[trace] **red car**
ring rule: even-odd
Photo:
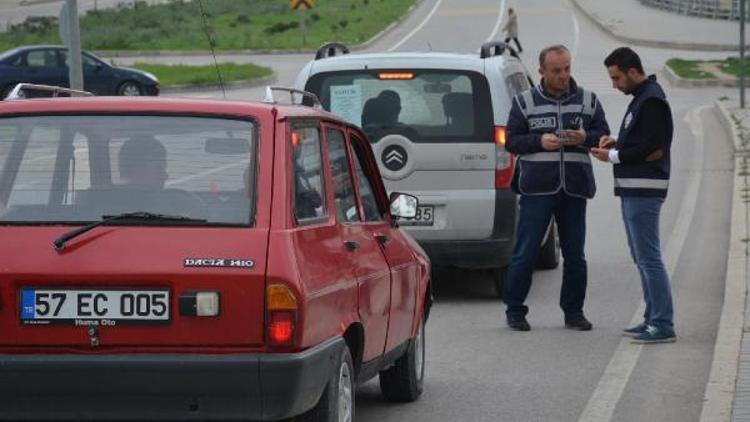
[[[94,97],[23,100],[0,102],[0,333],[0,420],[277,420],[298,415],[297,420],[352,421],[355,385],[379,374],[384,397],[394,401],[414,401],[422,392],[425,349],[424,329],[431,302],[429,261],[421,248],[397,227],[396,216],[413,217],[417,206],[415,197],[394,192],[389,200],[364,133],[325,111],[310,107],[264,103],[145,98],[135,99]]]

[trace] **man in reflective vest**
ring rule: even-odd
[[[615,88],[633,97],[626,112],[617,140],[607,136],[600,139],[600,148],[592,148],[592,154],[601,161],[613,163],[615,194],[621,198],[621,208],[631,254],[639,270],[645,303],[644,322],[624,330],[624,334],[633,337],[635,343],[658,343],[675,341],[675,333],[673,325],[673,306],[669,278],[662,259],[659,235],[659,218],[662,205],[667,194],[670,174],[670,149],[673,133],[672,114],[664,92],[654,76],[646,76],[639,57],[634,51],[624,46],[613,51],[604,62]]]
[[[599,138],[610,133],[604,111],[595,94],[578,86],[571,76],[571,57],[567,48],[559,44],[543,49],[539,57],[541,84],[514,97],[507,125],[508,137],[505,149],[519,156],[512,187],[520,194],[519,215],[513,256],[506,275],[504,297],[508,327],[518,331],[529,331],[530,327],[525,317],[529,309],[524,303],[530,289],[532,274],[544,236],[553,216],[557,224],[563,260],[563,277],[560,300],[566,328],[586,331],[592,328],[583,311],[587,282],[587,265],[584,250],[586,226],[586,202],[594,196],[596,190],[589,149],[598,145]]]

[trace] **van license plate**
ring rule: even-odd
[[[168,323],[170,318],[170,295],[168,289],[126,290],[77,290],[55,289],[22,289],[20,296],[21,302],[20,319],[23,324],[32,325],[62,324],[73,325],[115,325],[119,323],[136,324],[149,324]]]
[[[402,225],[433,225],[434,213],[434,206],[431,205],[427,206],[418,206],[416,216],[413,218],[401,218],[398,222]]]

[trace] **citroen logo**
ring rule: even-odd
[[[406,151],[403,147],[394,144],[389,146],[384,149],[381,158],[383,164],[388,170],[395,171],[401,170],[405,165],[408,159],[408,155]]]

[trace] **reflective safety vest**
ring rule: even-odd
[[[663,90],[656,80],[655,76],[651,75],[634,93],[622,123],[615,148],[620,150],[639,143],[643,135],[641,131],[649,129],[639,127],[640,110],[645,101],[651,98],[656,98],[664,103],[669,113],[669,119],[663,123],[667,129],[667,147],[662,150],[661,158],[657,160],[631,164],[617,164],[613,165],[614,177],[615,195],[622,196],[633,196],[666,197],[668,189],[670,173],[670,149],[673,133],[673,126],[670,108]]]
[[[584,198],[593,198],[596,188],[589,148],[598,144],[598,138],[610,132],[603,111],[594,93],[579,87],[571,79],[569,93],[559,98],[555,98],[546,93],[540,85],[522,93],[515,98],[508,125],[509,137],[506,147],[509,151],[518,155],[518,163],[512,186],[516,192],[525,195],[545,195],[554,194],[562,190],[569,195]],[[586,144],[579,146],[567,146],[555,151],[546,151],[541,148],[541,135],[548,133],[561,134],[564,129],[575,129],[582,126],[587,133]],[[525,121],[524,131],[518,131],[520,121]]]

